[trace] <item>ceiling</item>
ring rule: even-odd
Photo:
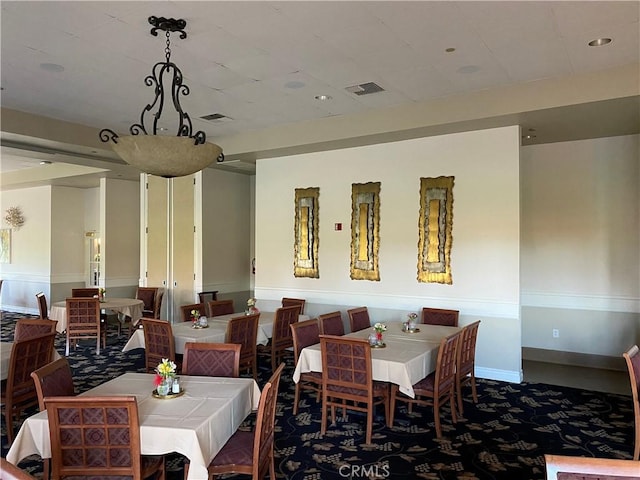
[[[591,1],[492,2],[372,1],[194,1],[131,2],[127,1],[1,1],[1,107],[89,127],[126,132],[131,124],[138,121],[143,107],[153,99],[153,92],[143,82],[155,63],[164,60],[165,33],[152,37],[147,19],[151,15],[186,19],[187,39],[181,40],[176,32],[171,37],[171,58],[181,69],[191,93],[181,98],[183,108],[192,118],[195,130],[204,130],[208,140],[223,146],[228,162],[213,166],[253,174],[255,159],[301,151],[383,141],[405,137],[519,123],[531,138],[522,140],[526,144],[635,133],[640,129],[638,96],[497,116],[430,129],[406,128],[392,137],[361,133],[298,144],[277,141],[286,131],[304,124],[317,130],[337,122],[424,104],[551,79],[591,74],[640,62],[639,2]],[[92,186],[100,176],[137,179],[137,171],[123,164],[106,146],[99,148],[59,143],[2,130],[2,188],[49,183],[76,186]],[[234,146],[244,139],[268,136],[265,150],[242,151]],[[359,96],[348,88],[370,82],[382,87],[382,92]],[[587,42],[604,36],[614,40],[606,46],[590,47]],[[201,116],[223,114],[220,120],[201,120]],[[316,100],[319,95],[330,96],[329,100]],[[41,166],[43,159],[55,163]]]

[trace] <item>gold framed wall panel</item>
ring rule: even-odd
[[[319,278],[318,256],[319,240],[319,188],[317,187],[295,189],[295,215],[294,238],[294,277],[300,277]]]
[[[453,194],[454,176],[446,177],[442,176],[435,178],[420,178],[420,203],[419,226],[418,259],[418,271],[417,278],[419,282],[430,283],[452,284],[451,261],[452,235],[453,205]]]
[[[381,182],[371,182],[363,184],[352,184],[351,245],[350,278],[354,280],[363,280],[380,281],[378,264],[379,253],[380,193]]]

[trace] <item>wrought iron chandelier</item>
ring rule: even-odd
[[[183,111],[180,102],[180,95],[189,95],[189,87],[183,83],[182,71],[171,61],[170,36],[171,32],[179,32],[181,40],[187,37],[185,30],[186,20],[151,16],[148,20],[152,27],[150,33],[154,36],[158,36],[158,29],[166,33],[165,61],[156,63],[152,70],[152,74],[145,78],[145,84],[154,88],[155,97],[152,103],[146,105],[141,113],[139,123],[132,124],[129,129],[130,135],[120,136],[111,129],[102,129],[99,134],[102,142],[112,142],[111,148],[127,163],[147,173],[168,178],[189,175],[205,168],[215,161],[222,162],[224,157],[220,146],[206,142],[206,134],[202,131],[193,132],[192,122],[189,114]],[[177,136],[158,135],[158,130],[164,130],[159,124],[165,105],[170,98],[178,116]],[[163,82],[171,80],[170,90],[166,89]]]

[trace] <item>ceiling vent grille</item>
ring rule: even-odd
[[[214,113],[212,114],[207,115],[200,117],[200,118],[204,120],[218,122],[231,120],[231,118],[219,113]]]
[[[383,91],[385,90],[374,82],[368,82],[344,88],[349,92],[359,96],[366,95]]]

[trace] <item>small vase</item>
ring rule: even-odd
[[[166,377],[165,377],[157,388],[157,391],[158,395],[165,396],[169,393],[171,386],[172,382],[170,378]]]
[[[382,332],[376,332],[376,341],[378,344],[382,344],[383,342]]]

